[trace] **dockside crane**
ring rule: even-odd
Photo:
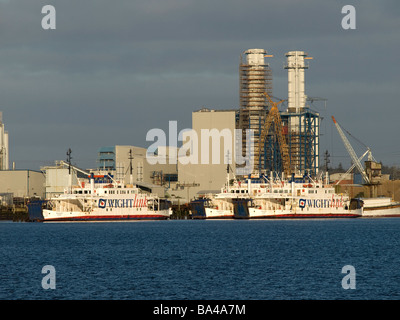
[[[337,122],[333,115],[332,119],[337,129],[352,160],[353,164],[351,168],[347,171],[350,172],[355,166],[362,176],[365,186],[368,187],[370,193],[370,197],[377,197],[377,187],[381,182],[374,177],[379,177],[381,174],[381,164],[377,162],[373,157],[370,148],[366,146],[367,148],[366,152],[359,158],[357,156],[353,148],[348,140],[339,124]],[[368,161],[366,162],[367,166],[367,172],[361,164],[361,160],[368,154]]]
[[[258,145],[258,154],[261,155],[261,151],[266,138],[273,122],[275,126],[275,133],[278,139],[282,161],[283,170],[287,178],[291,173],[290,162],[289,149],[287,144],[283,135],[283,131],[282,122],[279,111],[277,106],[285,100],[281,100],[277,102],[272,101],[271,97],[266,93],[264,94],[269,102],[271,108],[266,118],[264,126],[262,128]]]
[[[340,126],[337,122],[333,115],[332,118],[338,132],[341,137],[346,148],[353,162],[353,166],[355,166],[358,170],[362,176],[363,180],[368,184],[370,183],[370,180],[367,175],[362,165],[353,148],[344,133]],[[369,151],[370,154],[370,150],[366,150]]]

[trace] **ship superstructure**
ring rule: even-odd
[[[80,170],[88,176],[88,179],[78,179],[78,184],[73,186],[71,184],[65,189],[63,193],[50,198],[47,204],[48,208],[43,209],[43,221],[49,221],[118,220],[141,219],[168,219],[172,213],[170,202],[146,190],[141,189],[139,185],[131,183],[127,184],[122,181],[117,181],[109,174],[97,175]],[[68,165],[71,172],[71,164]],[[70,182],[72,176],[70,171]]]
[[[195,203],[197,208],[193,218],[209,218],[207,205],[217,203],[217,201],[224,203],[233,218],[242,219],[290,218],[325,218],[358,217],[362,216],[362,201],[358,199],[352,199],[346,194],[340,194],[335,192],[335,188],[321,180],[313,180],[310,176],[295,177],[293,174],[289,179],[271,178],[267,178],[263,176],[255,179],[250,177],[245,181],[241,183],[237,182],[233,186],[225,185],[219,194],[210,195],[202,202],[197,199]],[[204,203],[204,213],[202,217],[195,214],[202,211],[198,208],[201,203]]]

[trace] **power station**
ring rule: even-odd
[[[8,133],[5,129],[5,126],[2,120],[2,113],[0,110],[0,170],[9,170],[9,140]]]
[[[307,106],[305,72],[309,67],[308,60],[312,59],[303,51],[291,51],[286,53],[286,62],[284,66],[288,73],[288,82],[287,107],[283,110],[278,110],[285,104],[273,97],[273,75],[268,59],[274,57],[264,49],[257,48],[245,50],[240,54],[239,69],[239,108],[227,110],[216,110],[205,108],[192,112],[192,128],[200,139],[189,149],[203,155],[202,144],[210,141],[201,137],[202,130],[215,130],[220,136],[212,135],[211,144],[218,141],[219,145],[214,149],[209,147],[209,154],[214,156],[214,151],[218,152],[219,163],[210,163],[169,164],[150,165],[146,160],[148,149],[131,146],[101,147],[98,154],[98,165],[95,172],[111,172],[117,177],[123,177],[128,170],[129,152],[133,152],[133,174],[136,181],[150,188],[161,188],[160,193],[168,192],[172,198],[187,202],[194,196],[202,192],[219,190],[226,181],[226,159],[232,160],[229,165],[238,177],[256,174],[307,173],[316,177],[319,169],[319,135],[320,115]],[[9,167],[9,152],[8,133],[5,129],[0,111],[0,170],[3,175],[16,175]],[[65,171],[57,164],[55,167],[43,167],[49,178],[54,170],[56,178]],[[43,193],[51,194],[59,191],[63,184],[48,183]],[[225,151],[227,143],[221,134],[225,130],[230,130],[232,138],[230,152]],[[163,146],[164,150],[156,150],[160,153],[178,152],[170,146]],[[247,159],[251,159],[250,163],[239,165],[238,154]],[[14,188],[4,183],[0,189],[0,193]],[[30,190],[19,194],[30,195],[43,192]],[[239,142],[238,131],[242,134]],[[246,137],[248,132],[253,133]]]
[[[254,173],[284,172],[284,167],[288,166],[292,173],[308,173],[314,176],[318,174],[319,166],[319,134],[320,118],[318,113],[312,110],[306,105],[307,99],[305,92],[305,70],[309,67],[307,60],[312,59],[303,51],[291,51],[286,54],[287,60],[285,67],[288,71],[288,88],[287,111],[280,111],[279,124],[269,119],[273,102],[268,102],[272,95],[272,72],[269,66],[265,61],[265,57],[272,57],[272,55],[267,55],[267,51],[263,49],[251,49],[244,51],[240,58],[240,107],[237,127],[244,131],[252,128],[254,135],[251,145],[252,149],[245,148],[245,134],[243,132],[242,153],[250,154],[254,161]],[[288,148],[288,158],[282,157],[282,148]],[[261,133],[267,124],[268,132],[261,137]],[[247,59],[242,59],[244,54]]]
[[[240,64],[239,68],[240,80],[240,104],[239,117],[237,127],[242,129],[242,156],[249,155],[252,159],[253,165],[260,156],[258,153],[256,146],[259,140],[261,128],[259,124],[264,123],[267,112],[267,105],[264,93],[272,94],[272,73],[269,64],[265,63],[265,57],[272,57],[272,55],[267,55],[267,51],[263,49],[250,49],[243,52],[240,56]],[[246,143],[247,138],[246,130],[253,130],[253,135],[248,146]]]

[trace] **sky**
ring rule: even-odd
[[[168,131],[168,121],[177,121],[179,130],[191,127],[192,112],[204,107],[212,109],[239,109],[239,57],[242,52],[251,48],[263,48],[275,57],[267,58],[273,73],[273,96],[287,100],[287,72],[284,68],[286,52],[297,50],[304,51],[313,59],[306,73],[306,95],[327,100],[316,101],[309,106],[322,114],[320,154],[328,150],[332,167],[342,163],[345,168],[350,167],[350,158],[331,119],[331,114],[351,134],[371,149],[375,159],[386,165],[400,165],[400,61],[400,2],[396,0],[374,0],[344,1],[334,0],[101,0],[0,0],[0,106],[10,143],[10,163],[15,162],[16,168],[39,170],[41,166],[52,165],[55,160],[65,160],[68,147],[72,150],[73,163],[82,168],[96,168],[97,151],[103,146],[132,145],[147,148],[154,142],[145,141],[147,132],[155,127]],[[352,4],[356,11],[356,29],[342,29],[343,6]],[[56,11],[56,29],[43,30],[42,24],[44,5],[53,5]],[[359,157],[367,147],[349,139]]]

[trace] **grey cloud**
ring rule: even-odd
[[[98,0],[44,1],[21,0],[17,1],[0,1],[0,95],[4,121],[10,133],[11,158],[24,162],[28,152],[40,151],[34,159],[50,161],[64,155],[62,151],[72,145],[77,159],[82,159],[81,166],[94,166],[97,148],[104,145],[127,144],[146,146],[145,135],[153,127],[168,128],[168,120],[177,120],[181,129],[191,126],[191,112],[204,105],[213,108],[232,108],[238,106],[238,66],[240,53],[249,48],[265,48],[275,56],[269,60],[274,73],[274,95],[286,99],[287,93],[286,71],[283,67],[287,50],[304,50],[314,57],[306,74],[307,95],[326,97],[328,101],[324,124],[331,113],[344,120],[343,125],[378,148],[382,136],[365,125],[381,126],[385,133],[396,136],[399,64],[396,58],[400,43],[398,14],[400,6],[397,1],[378,1],[368,0],[354,4],[357,10],[357,30],[345,31],[341,28],[341,8],[348,1],[286,0],[180,0],[114,1]],[[57,30],[41,30],[41,6],[53,4],[57,11]],[[337,135],[332,138],[330,133],[322,138],[326,147],[330,145],[330,139],[337,141],[337,153],[347,156]],[[394,163],[398,159],[387,157],[381,160]]]

